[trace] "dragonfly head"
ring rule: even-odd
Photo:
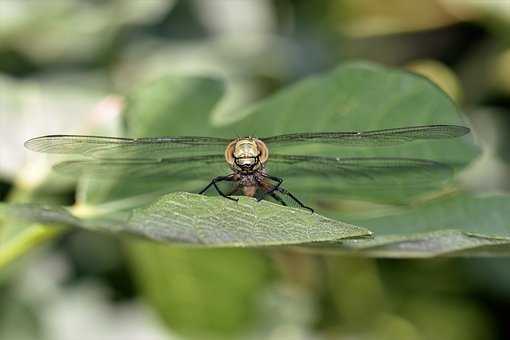
[[[268,158],[268,150],[266,145],[258,139],[254,138],[242,138],[232,141],[227,147],[225,153],[225,158],[233,170],[245,172],[252,172],[261,168]]]

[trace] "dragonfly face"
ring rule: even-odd
[[[70,175],[88,174],[98,178],[125,178],[157,181],[158,185],[165,180],[174,185],[180,180],[189,181],[216,176],[200,193],[204,193],[212,186],[223,197],[234,200],[232,196],[240,192],[248,196],[254,196],[258,199],[270,198],[286,206],[284,198],[310,210],[291,193],[281,186],[284,177],[300,177],[313,178],[315,182],[330,193],[343,195],[350,186],[358,192],[362,190],[371,195],[383,190],[398,190],[402,187],[423,185],[426,190],[434,181],[441,183],[452,176],[451,167],[447,164],[425,159],[397,157],[329,157],[313,155],[286,154],[285,146],[306,146],[312,144],[323,144],[341,147],[384,147],[414,142],[456,138],[468,133],[470,128],[453,125],[423,125],[369,131],[323,132],[300,132],[261,138],[246,137],[233,140],[224,138],[187,136],[143,138],[123,138],[92,136],[58,135],[38,137],[25,142],[26,147],[35,151],[60,154],[75,154],[89,158],[84,160],[67,161],[56,165],[57,171]],[[221,182],[230,182],[232,188],[225,193],[217,185]],[[225,160],[231,169],[230,174],[226,173]],[[268,146],[272,153],[270,163]]]
[[[252,173],[261,169],[262,169],[268,158],[268,148],[261,140],[249,137],[233,140],[227,147],[225,151],[225,159],[232,169],[233,171],[237,171],[243,173]]]

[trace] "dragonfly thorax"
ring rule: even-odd
[[[232,141],[227,147],[225,153],[225,158],[227,162],[233,170],[243,172],[253,172],[261,169],[268,158],[268,148],[261,140],[249,137],[250,138],[243,138]]]

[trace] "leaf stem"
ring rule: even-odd
[[[67,228],[60,227],[48,226],[40,224],[35,224],[20,233],[15,237],[1,244],[0,245],[0,269],[4,267],[34,247],[61,234]]]

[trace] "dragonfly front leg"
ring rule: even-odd
[[[278,189],[283,182],[283,179],[279,177],[273,176],[265,176],[268,178],[272,180],[277,182],[277,185],[275,186],[267,192],[265,193],[267,194],[271,194]]]
[[[297,203],[300,207],[308,210],[312,213],[314,213],[314,210],[311,208],[305,205],[291,193],[287,190],[281,187],[280,187],[276,190],[281,193],[288,196]]]
[[[227,175],[229,176],[220,176],[213,178],[211,182],[202,190],[198,194],[203,194],[213,185],[218,194],[225,198],[232,200],[237,202],[239,200],[236,198],[230,197],[229,195],[224,193],[220,189],[217,185],[217,183],[224,181],[235,181],[232,175]]]
[[[270,193],[269,195],[279,203],[284,206],[288,206],[287,205],[284,200],[280,197],[274,192]]]

